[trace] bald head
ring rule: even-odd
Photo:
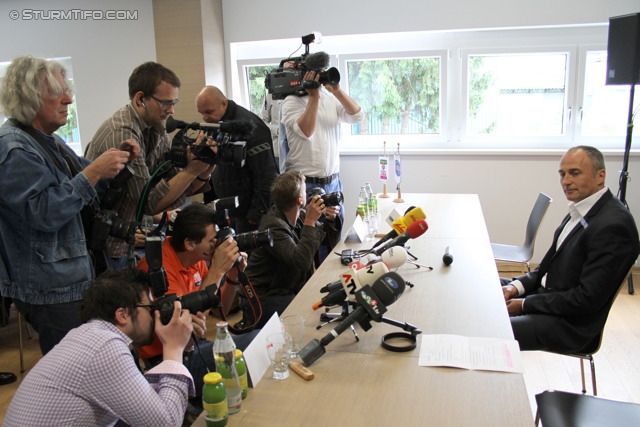
[[[221,90],[214,86],[205,86],[198,94],[196,97],[196,106],[197,110],[205,122],[210,123],[217,123],[221,120],[225,113],[228,105],[228,100],[224,95]]]

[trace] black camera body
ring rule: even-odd
[[[315,89],[325,84],[336,85],[340,82],[340,72],[334,67],[328,68],[329,62],[329,56],[324,52],[320,52],[309,54],[309,44],[315,41],[315,33],[302,36],[302,42],[305,46],[305,53],[298,57],[291,57],[280,61],[279,68],[271,70],[265,77],[265,85],[274,100],[280,100],[285,98],[290,95],[303,96],[308,94],[306,89]],[[319,74],[319,81],[311,80],[304,80],[304,76],[309,71],[314,71]]]
[[[265,77],[265,86],[274,100],[280,100],[285,98],[290,95],[303,96],[307,95],[307,88],[317,88],[321,85],[326,84],[337,85],[340,80],[340,72],[334,67],[325,70],[310,68],[306,62],[306,55],[301,56],[282,60],[279,68],[273,70]],[[319,81],[308,81],[304,80],[305,74],[310,70],[318,72],[320,76]],[[289,67],[283,67],[288,62],[294,63]]]
[[[246,142],[239,139],[246,139],[253,131],[254,125],[247,121],[233,121],[217,123],[187,123],[183,121],[176,120],[171,115],[166,122],[166,132],[173,132],[177,127],[181,130],[173,137],[171,149],[164,155],[165,159],[170,161],[178,168],[186,168],[188,161],[187,155],[189,149],[196,159],[211,165],[216,164],[229,164],[239,168],[244,166],[246,158]],[[205,132],[206,136],[199,144],[195,144],[199,130]],[[216,150],[215,152],[207,143],[207,138],[213,138]],[[190,131],[197,131],[191,137]]]
[[[308,199],[311,199],[313,196],[318,195],[320,196],[326,206],[335,206],[342,205],[344,200],[343,192],[339,191],[330,193],[326,193],[324,189],[320,187],[316,187],[310,191],[308,195]]]
[[[155,309],[159,311],[161,322],[165,325],[169,323],[174,311],[174,301],[180,301],[183,309],[188,309],[192,315],[198,312],[203,312],[208,309],[219,307],[220,301],[216,294],[216,286],[210,286],[200,291],[194,292],[181,296],[177,296],[177,294],[168,294],[161,297],[152,303]]]

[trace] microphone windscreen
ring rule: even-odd
[[[389,269],[394,269],[404,264],[407,260],[407,253],[405,248],[401,246],[396,246],[390,248],[381,254],[382,261],[386,263]]]
[[[307,55],[306,59],[305,59],[304,63],[307,68],[311,70],[321,70],[325,69],[329,66],[330,62],[330,58],[328,54],[322,51]]]
[[[404,218],[404,222],[406,226],[408,226],[413,223],[421,219],[426,219],[426,215],[420,207],[416,207],[407,212],[403,218]]]
[[[427,222],[423,219],[419,219],[413,223],[408,226],[406,233],[411,237],[409,238],[414,239],[420,236],[426,232],[428,228]]]
[[[359,288],[368,285],[372,285],[374,281],[380,277],[384,274],[389,272],[388,266],[383,262],[379,262],[369,265],[364,268],[355,271],[355,277]]]
[[[371,286],[373,290],[383,304],[387,306],[393,303],[401,296],[405,289],[406,284],[403,278],[398,274],[394,272],[389,272],[378,278]]]

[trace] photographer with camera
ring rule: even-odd
[[[119,146],[121,140],[133,139],[141,146],[141,154],[129,165],[132,173],[123,185],[123,190],[113,202],[118,222],[135,222],[139,205],[143,199],[142,213],[152,215],[179,207],[185,203],[188,196],[211,189],[208,183],[214,166],[196,159],[189,153],[188,162],[182,170],[175,166],[159,172],[159,168],[165,161],[164,154],[170,151],[171,142],[163,123],[172,114],[179,101],[178,96],[181,83],[173,71],[155,62],[146,62],[134,69],[128,81],[130,102],[116,112],[99,127],[87,148],[87,157],[95,158],[111,148]],[[126,240],[135,240],[133,233],[111,233],[108,238],[109,266],[113,268],[120,268],[125,265],[132,242]],[[155,179],[145,194],[145,188],[153,174]],[[132,230],[136,227],[126,227]]]
[[[167,237],[162,244],[162,266],[166,273],[167,294],[188,295],[205,289],[211,286],[220,291],[216,292],[220,297],[222,308],[226,314],[235,296],[235,287],[233,283],[237,282],[239,271],[243,271],[246,265],[246,254],[241,252],[237,242],[230,236],[218,242],[215,211],[205,205],[194,202],[178,212],[174,221],[172,235]],[[194,377],[198,397],[201,393],[203,376],[207,373],[207,369],[215,370],[212,348],[213,342],[205,339],[206,327],[206,317],[203,312],[192,313],[194,334],[198,342],[192,353],[185,355],[184,364]],[[162,343],[156,338],[152,344],[139,349],[138,353],[148,366],[154,366],[162,361]],[[243,351],[256,334],[249,333],[233,337],[237,347]],[[154,263],[148,250],[146,254],[138,263],[137,268],[148,272]],[[192,402],[200,408],[201,402],[196,398]],[[237,260],[241,255],[243,260],[236,266]]]
[[[307,193],[317,187],[323,188],[327,194],[343,190],[340,179],[339,130],[339,123],[353,124],[363,121],[364,114],[359,104],[340,88],[338,73],[337,80],[329,81],[323,71],[329,66],[329,56],[322,51],[308,56],[296,67],[304,72],[302,86],[305,90],[302,95],[298,94],[286,96],[281,107],[281,121],[285,127],[289,150],[285,164],[285,169],[298,171],[305,175]],[[320,251],[322,261],[333,247],[339,242],[340,236],[336,240],[331,240],[329,246]],[[340,211],[340,217],[344,222],[344,213]],[[329,93],[324,93],[322,87]]]
[[[250,111],[238,105],[232,100],[227,99],[217,87],[211,86],[205,86],[196,97],[196,108],[206,123],[216,123],[228,121],[247,121],[253,128],[250,134],[246,139],[246,163],[242,167],[221,163],[213,170],[211,182],[214,190],[205,193],[204,203],[217,199],[234,196],[238,197],[238,207],[229,210],[231,221],[231,226],[238,234],[256,230],[262,217],[271,206],[270,187],[278,172],[274,156],[270,130],[260,118]]]
[[[44,355],[60,341],[68,331],[80,324],[78,307],[83,291],[89,287],[95,278],[92,260],[87,247],[83,218],[105,189],[109,179],[117,175],[125,165],[139,154],[140,148],[134,140],[124,140],[113,148],[103,153],[92,162],[78,156],[54,132],[67,123],[68,107],[73,101],[73,94],[65,69],[60,63],[30,56],[23,56],[14,59],[7,68],[0,91],[3,114],[9,118],[0,129],[0,178],[2,182],[0,220],[0,293],[14,302],[18,310],[38,333],[40,348]]]
[[[160,321],[160,313],[155,310],[148,297],[149,278],[146,273],[133,269],[110,270],[98,277],[84,295],[81,306],[82,325],[70,331],[60,343],[34,366],[22,381],[8,408],[3,426],[42,426],[46,425],[103,426],[113,425],[120,420],[130,426],[182,426],[188,395],[194,395],[194,381],[181,362],[184,349],[192,334],[192,321],[188,310],[181,309],[180,302],[173,303],[170,321],[164,324]],[[163,362],[143,375],[132,356],[131,349],[150,343],[154,336],[154,331],[163,343]]]
[[[262,316],[257,326],[261,328],[274,312],[282,313],[314,272],[314,258],[322,242],[328,238],[336,238],[340,234],[341,224],[337,207],[326,207],[321,195],[316,195],[307,200],[304,177],[300,172],[290,171],[282,174],[274,181],[271,192],[275,204],[263,218],[260,225],[260,230],[270,229],[274,242],[273,246],[266,246],[255,249],[250,256],[246,272],[253,285],[262,306]],[[243,300],[241,304],[244,314],[242,324],[235,327],[254,324],[254,319],[247,308],[247,301]],[[324,212],[327,220],[323,224],[318,221]]]

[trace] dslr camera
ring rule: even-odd
[[[315,41],[317,37],[321,37],[319,33],[313,33],[302,37],[302,42],[305,46],[305,53],[298,57],[291,57],[280,61],[279,68],[271,70],[266,76],[265,81],[265,85],[274,100],[280,100],[285,98],[289,95],[303,96],[307,95],[306,89],[312,89],[317,88],[324,84],[337,85],[340,80],[340,73],[335,67],[327,68],[330,61],[329,55],[324,52],[320,52],[309,54],[309,44]],[[320,75],[319,81],[311,80],[304,80],[304,76],[309,71],[315,71]]]
[[[170,150],[165,153],[165,159],[171,161],[176,167],[185,168],[188,162],[187,153],[189,148],[196,159],[211,165],[216,164],[228,164],[238,167],[243,167],[246,159],[246,142],[240,140],[245,139],[252,133],[254,127],[251,122],[241,120],[216,123],[187,123],[169,116],[166,122],[166,129],[169,134],[176,129],[181,129],[173,138]],[[207,134],[200,144],[195,144],[198,133],[190,131],[203,131]],[[207,138],[212,138],[216,143],[212,146],[207,144]]]
[[[156,234],[151,233],[147,235],[145,245],[145,254],[147,258],[149,269],[149,282],[155,301],[152,302],[154,308],[160,312],[161,322],[165,325],[169,323],[174,311],[174,301],[180,301],[183,309],[188,309],[193,315],[199,311],[203,312],[208,309],[219,307],[220,301],[216,294],[215,286],[210,286],[202,290],[181,296],[177,296],[177,294],[166,294],[168,288],[168,284],[165,271],[162,265],[162,239],[159,232]]]
[[[342,205],[344,200],[343,193],[340,191],[330,193],[326,193],[324,189],[320,187],[316,187],[309,192],[308,197],[309,200],[316,195],[320,196],[326,206],[335,206]]]
[[[228,213],[229,209],[238,207],[238,198],[236,196],[219,199],[214,203],[216,219],[215,220],[219,230],[217,234],[216,239],[220,242],[224,241],[227,237],[231,236],[237,243],[241,252],[248,252],[259,247],[269,246],[273,246],[273,240],[270,229],[262,231],[254,231],[238,234],[236,234],[234,229],[230,227],[231,221]]]

